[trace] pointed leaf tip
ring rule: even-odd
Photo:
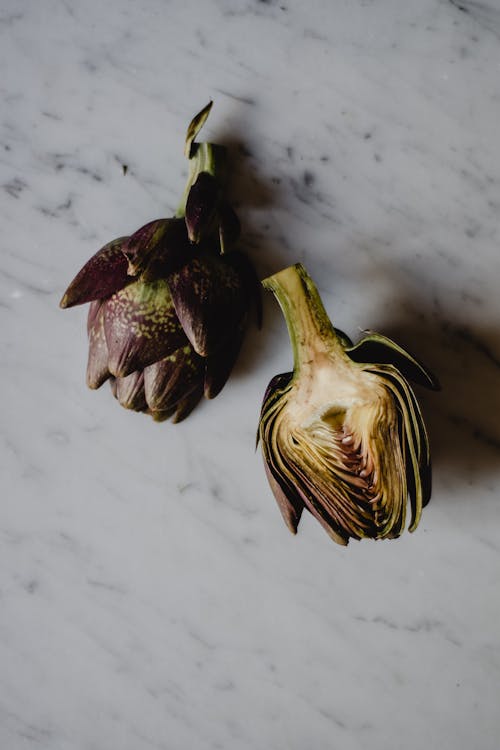
[[[128,271],[134,276],[141,275],[144,280],[153,280],[164,277],[185,263],[190,256],[192,251],[188,239],[184,220],[180,218],[163,218],[148,223],[135,232],[124,245],[123,252],[129,262]]]
[[[186,135],[184,154],[187,158],[191,158],[193,155],[193,151],[194,141],[196,137],[206,121],[210,113],[213,103],[211,99],[206,106],[198,113],[194,117],[189,124]]]
[[[392,364],[408,379],[422,386],[436,391],[440,390],[440,384],[435,375],[418,360],[401,346],[384,335],[371,331],[366,331],[366,335],[356,345],[346,348],[346,352],[351,360],[360,363]]]
[[[65,309],[77,305],[108,297],[125,286],[130,280],[127,273],[128,262],[123,253],[122,249],[128,238],[121,237],[108,243],[97,252],[81,269],[71,283],[60,301],[60,308]]]

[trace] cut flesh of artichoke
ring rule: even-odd
[[[262,408],[259,433],[270,483],[287,525],[295,533],[302,508],[307,507],[337,543],[346,544],[350,538],[391,538],[399,536],[405,528],[407,498],[411,506],[410,532],[417,528],[422,508],[430,497],[430,456],[426,430],[417,401],[405,377],[395,363],[421,383],[436,389],[437,381],[418,361],[393,342],[380,335],[371,333],[355,346],[331,325],[316,288],[304,268],[297,264],[264,281],[264,286],[274,292],[285,316],[294,353],[294,373],[289,377],[281,376],[270,383]],[[366,361],[366,354],[378,354],[379,360]]]

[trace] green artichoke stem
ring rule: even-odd
[[[189,160],[189,171],[187,183],[180,203],[176,213],[176,218],[182,218],[185,216],[186,203],[192,185],[196,182],[198,175],[202,172],[206,172],[213,176],[223,188],[227,180],[227,152],[225,147],[220,145],[205,142],[193,145],[193,154]]]
[[[330,356],[334,352],[343,357],[345,356],[341,342],[338,338],[322,303],[318,290],[302,265],[296,264],[266,279],[262,283],[265,288],[273,292],[279,303],[286,321],[294,356],[294,373],[296,377],[303,370],[316,365],[325,356]]]

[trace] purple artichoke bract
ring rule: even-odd
[[[304,507],[322,524],[334,541],[344,545],[352,538],[395,538],[403,532],[408,498],[411,506],[410,532],[418,526],[422,509],[429,502],[431,489],[431,468],[428,438],[420,409],[407,379],[432,389],[440,387],[435,377],[413,357],[394,342],[378,333],[370,332],[355,346],[345,334],[332,326],[315,285],[300,263],[264,280],[263,285],[275,294],[285,316],[294,353],[294,370],[271,379],[264,398],[259,425],[259,433],[268,480],[284,519],[291,532],[295,534]]]
[[[88,317],[89,352],[86,383],[94,390],[109,380],[114,395],[124,407],[149,414],[157,421],[171,417],[177,423],[189,414],[202,397],[214,398],[223,387],[238,356],[252,305],[256,308],[259,326],[261,315],[260,286],[252,265],[246,255],[233,248],[239,236],[239,220],[223,194],[226,184],[226,153],[223,147],[208,143],[196,143],[195,138],[210,112],[210,103],[191,122],[187,132],[185,152],[189,159],[190,173],[183,200],[175,216],[151,221],[132,234],[109,242],[86,263],[67,289],[59,305],[63,308],[90,302]]]

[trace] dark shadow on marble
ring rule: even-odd
[[[241,234],[237,246],[248,255],[256,270],[259,280],[295,262],[294,250],[274,223],[272,208],[283,205],[286,200],[285,190],[279,179],[264,174],[259,166],[260,156],[256,145],[234,136],[235,132],[248,132],[248,124],[242,122],[240,127],[233,125],[231,134],[217,133],[212,140],[228,149],[229,178],[226,194],[229,201],[235,210],[241,223]],[[260,365],[268,355],[274,338],[271,332],[282,324],[284,340],[288,340],[285,324],[278,306],[270,294],[262,290],[263,314],[263,324],[260,330],[256,326],[255,310],[251,312],[247,329],[241,352],[231,374],[229,382],[238,378],[258,378]],[[262,383],[262,395],[267,385],[264,377]],[[292,355],[290,349],[290,368],[292,365]]]
[[[231,134],[225,135],[223,131],[214,135],[214,142],[225,146],[228,151],[229,179],[226,194],[241,221],[241,235],[238,246],[247,253],[254,264],[258,275],[261,279],[295,262],[296,254],[287,237],[275,221],[273,209],[284,206],[288,198],[286,185],[282,182],[280,177],[265,173],[261,166],[262,158],[258,144],[235,136],[237,132],[248,133],[249,125],[243,121],[240,126],[233,126]]]

